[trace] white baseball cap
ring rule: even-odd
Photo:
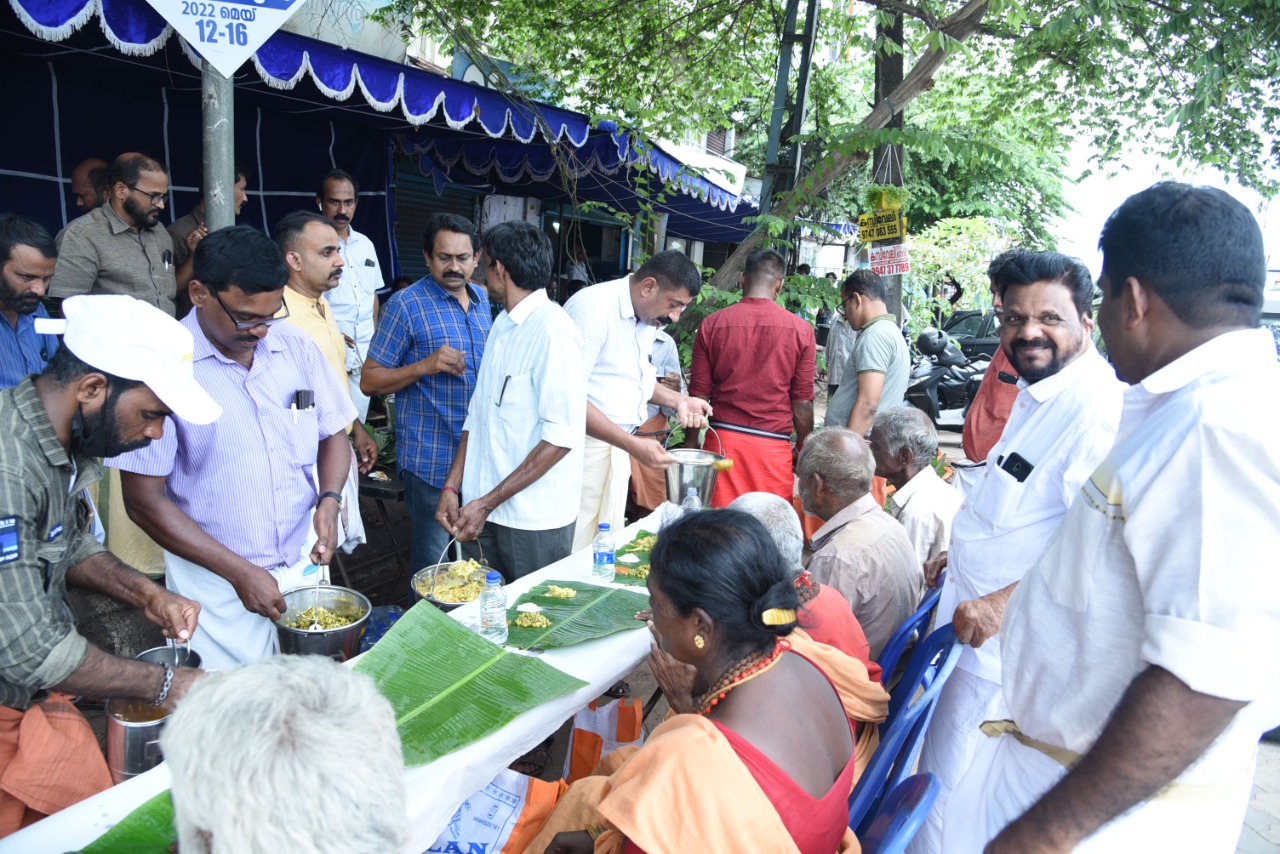
[[[35,321],[38,334],[63,334],[63,345],[82,361],[96,369],[127,379],[144,382],[176,416],[197,425],[210,424],[222,414],[222,408],[195,379],[193,370],[194,344],[192,335],[181,323],[152,305],[126,295],[81,295],[68,298],[61,303],[65,320],[39,318]]]

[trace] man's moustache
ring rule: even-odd
[[[1037,339],[1028,341],[1016,341],[1012,344],[1015,351],[1028,348],[1052,348],[1052,343],[1047,339]]]

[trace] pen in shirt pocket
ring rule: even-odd
[[[500,407],[503,401],[505,395],[505,391],[509,382],[512,377],[511,375],[506,375],[504,379],[496,405]]]

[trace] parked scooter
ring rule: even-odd
[[[915,347],[922,357],[916,361],[906,394],[907,402],[925,412],[939,430],[961,431],[968,408],[975,395],[990,361],[985,355],[969,360],[956,343],[940,330],[927,328],[917,338]]]

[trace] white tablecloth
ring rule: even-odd
[[[496,773],[556,731],[572,715],[592,701],[638,665],[648,653],[650,634],[642,629],[617,633],[611,636],[539,654],[545,662],[589,684],[584,688],[524,713],[496,733],[424,766],[405,770],[410,831],[406,854],[420,854],[433,843],[464,799],[487,784]],[[170,774],[165,764],[0,840],[0,851],[27,854],[60,854],[86,846],[146,800],[170,787]],[[587,548],[507,586],[509,603],[541,581],[556,579],[591,581],[591,550]],[[617,545],[632,541],[639,529],[657,531],[662,509],[625,529]],[[455,609],[451,615],[474,628],[479,623],[478,602]]]

